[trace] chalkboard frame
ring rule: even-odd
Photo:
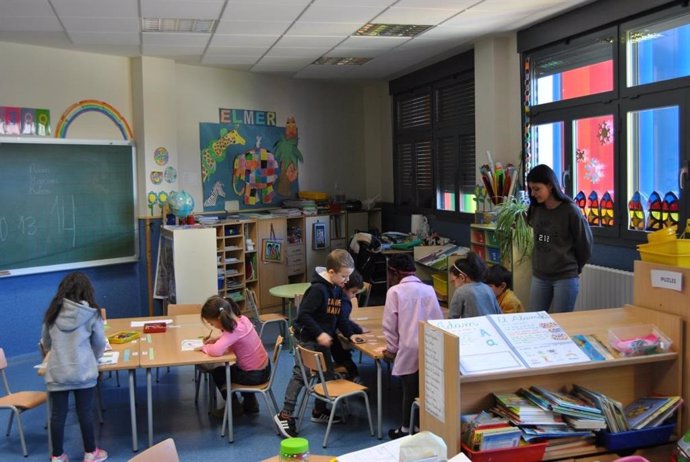
[[[124,140],[63,139],[59,138],[17,137],[0,136],[0,145],[12,143],[19,144],[98,146],[125,146],[129,147],[131,170],[130,168],[132,189],[131,193],[132,209],[132,225],[131,230],[133,238],[132,251],[130,255],[101,259],[68,262],[66,263],[17,268],[0,268],[0,277],[7,277],[70,270],[82,268],[136,262],[140,259],[139,250],[139,236],[137,216],[137,167],[136,150],[132,141]]]

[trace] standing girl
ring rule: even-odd
[[[203,352],[211,356],[221,356],[231,349],[236,355],[236,363],[231,366],[231,374],[233,382],[244,385],[259,385],[269,381],[271,370],[270,361],[261,341],[251,321],[246,316],[242,316],[240,308],[235,302],[218,296],[211,296],[202,307],[201,316],[204,321],[223,333],[218,337],[204,339]],[[258,402],[254,393],[243,393],[243,401],[241,405],[233,393],[232,398],[232,408],[234,417],[243,413],[254,414],[259,412]],[[225,370],[225,366],[214,368],[212,375],[215,383],[224,399],[227,399],[227,388]]]
[[[488,267],[476,253],[469,251],[465,258],[457,259],[450,269],[452,283],[456,288],[449,306],[449,318],[463,318],[502,313],[495,295],[489,286],[483,282]]]
[[[94,289],[89,279],[84,273],[77,272],[67,275],[62,281],[45,314],[42,330],[41,341],[47,352],[45,378],[51,409],[51,430],[52,447],[51,462],[68,462],[68,455],[63,451],[64,429],[68,406],[68,394],[73,391],[85,452],[84,462],[102,462],[108,458],[108,453],[96,446],[93,413],[94,392],[98,377],[98,360],[102,355],[106,346],[106,339],[104,333],[104,324],[99,307],[95,302]]]
[[[528,173],[527,180],[530,196],[530,205],[528,211],[528,222],[532,226],[534,235],[534,249],[532,259],[533,273],[528,309],[537,311],[566,312],[573,311],[579,290],[579,274],[591,256],[593,240],[591,230],[582,213],[570,197],[561,190],[557,177],[551,168],[543,164],[535,167]]]

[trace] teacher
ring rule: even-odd
[[[528,211],[528,222],[533,229],[534,241],[534,249],[532,259],[533,272],[529,302],[529,309],[533,311],[566,312],[573,311],[579,290],[579,275],[591,256],[593,240],[590,228],[583,214],[571,198],[562,191],[554,171],[544,164],[532,168],[526,177],[530,196],[530,205]]]

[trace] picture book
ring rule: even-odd
[[[587,362],[591,360],[555,321],[545,311],[483,316],[459,319],[429,321],[429,323],[458,336],[460,344],[460,370],[463,375],[491,372],[497,372],[583,362]]]
[[[626,406],[624,410],[626,420],[630,429],[640,429],[646,427],[658,417],[667,414],[667,410],[674,407],[674,405],[679,406],[681,401],[679,396],[672,396],[670,397],[648,397],[640,398]]]

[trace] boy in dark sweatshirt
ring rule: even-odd
[[[346,338],[351,338],[353,333],[348,319],[341,310],[342,300],[342,289],[354,270],[354,262],[347,250],[337,249],[329,253],[326,263],[326,272],[314,274],[309,288],[305,293],[299,306],[297,317],[293,323],[294,333],[297,344],[309,349],[323,352],[327,365],[327,376],[333,375],[330,347],[336,339],[336,330],[340,330]],[[297,433],[293,414],[298,395],[304,385],[301,371],[296,358],[292,377],[287,385],[282,412],[273,416],[280,433],[286,437],[294,437]],[[324,402],[317,400],[310,420],[327,424],[329,416]],[[336,415],[333,422],[341,422],[340,418]]]

